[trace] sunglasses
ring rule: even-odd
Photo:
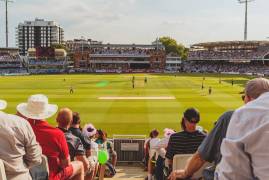
[[[246,96],[244,95],[241,96],[241,97],[244,102]]]

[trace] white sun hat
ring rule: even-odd
[[[7,106],[7,102],[3,100],[0,100],[0,110],[2,110],[6,108]]]
[[[22,103],[17,106],[17,111],[27,118],[39,120],[43,120],[48,118],[52,116],[57,112],[58,108],[58,106],[56,105],[50,104],[49,105],[47,96],[46,96],[42,94],[35,94],[37,95],[33,95],[28,98],[28,102],[26,103]]]
[[[91,137],[96,134],[96,128],[91,124],[86,124],[83,129],[83,133],[88,137]]]

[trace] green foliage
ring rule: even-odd
[[[166,53],[169,54],[180,56],[183,60],[187,59],[187,57],[188,49],[184,47],[185,46],[181,44],[176,41],[175,39],[168,37],[164,36],[166,37],[161,37],[160,40],[165,47]]]
[[[68,53],[68,48],[63,44],[52,44],[51,47],[57,49],[65,49]]]

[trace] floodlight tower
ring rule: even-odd
[[[14,2],[11,0],[0,0],[0,1],[4,1],[5,3],[5,10],[6,18],[5,16],[6,20],[6,47],[8,47],[8,3]]]
[[[248,3],[255,1],[256,0],[239,0],[237,1],[241,4],[245,4],[245,20],[244,35],[244,39],[246,42],[247,38],[248,33],[247,35],[248,31]]]

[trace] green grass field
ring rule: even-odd
[[[8,77],[0,77],[0,99],[5,99],[8,103],[8,107],[5,111],[11,113],[15,113],[17,104],[21,102],[26,102],[29,95],[40,93],[48,95],[51,103],[56,103],[60,108],[64,107],[68,107],[80,113],[82,118],[83,124],[90,122],[94,124],[97,128],[101,128],[107,131],[110,136],[113,134],[147,134],[151,129],[156,128],[160,130],[167,127],[179,130],[181,117],[184,110],[189,107],[195,107],[200,110],[201,116],[201,120],[200,125],[209,130],[213,127],[213,124],[221,114],[227,110],[235,109],[243,104],[240,93],[243,89],[244,84],[251,77],[229,76],[222,76],[222,83],[219,85],[219,75],[205,75],[204,90],[201,89],[203,75],[178,74],[176,77],[173,75],[163,75],[135,74],[135,89],[132,88],[132,75],[125,74],[119,75],[50,75],[30,76]],[[174,96],[177,99],[165,100],[100,100],[99,97],[109,97],[107,96],[120,97]],[[208,95],[208,88],[210,85],[213,90],[212,95]],[[48,120],[51,124],[56,125],[54,117]],[[72,85],[74,89],[74,94],[69,94],[69,89]],[[146,85],[144,82],[144,76],[149,80]],[[234,79],[234,86],[231,85],[231,79]]]

